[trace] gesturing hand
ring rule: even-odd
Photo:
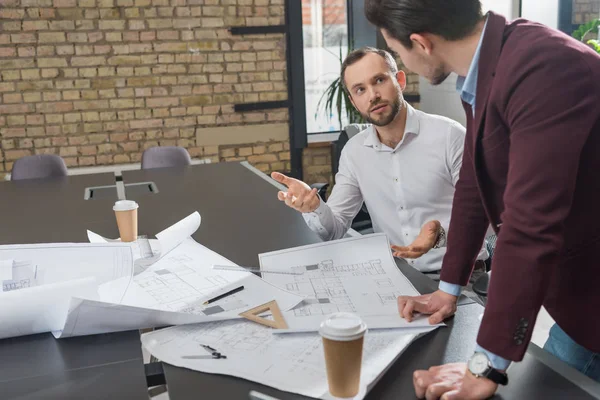
[[[285,202],[286,205],[298,211],[305,213],[312,212],[317,209],[320,203],[320,199],[317,194],[317,189],[312,189],[304,182],[287,176],[277,172],[272,172],[271,177],[278,182],[284,184],[288,188],[287,192],[279,191],[278,194],[278,199]]]
[[[420,257],[433,248],[437,240],[441,224],[438,220],[434,220],[427,222],[423,225],[419,234],[415,240],[408,246],[397,246],[393,245],[391,246],[394,258],[395,257],[407,258],[412,259]]]

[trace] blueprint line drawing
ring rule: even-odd
[[[321,337],[317,334],[274,335],[271,328],[243,320],[234,321],[231,320],[167,328],[142,335],[142,344],[152,354],[162,361],[177,366],[208,373],[224,374],[246,379],[287,391],[315,398],[329,399],[327,380]],[[418,335],[413,333],[408,334],[394,330],[382,330],[375,332],[369,331],[365,337],[361,378],[361,390],[355,400],[361,399],[389,367]],[[217,361],[209,359],[190,359],[185,356],[203,353],[202,346],[210,346],[228,357]]]
[[[298,304],[303,298],[278,288],[251,274],[242,270],[215,270],[211,266],[215,264],[231,265],[230,261],[194,241],[192,238],[188,238],[166,255],[139,274],[133,277],[130,290],[126,293],[126,299],[120,304],[158,310],[218,317],[226,315],[237,318],[239,313],[278,297],[281,307],[287,310]],[[246,289],[207,305],[203,304],[206,300],[230,289],[234,286],[243,285]]]
[[[401,295],[415,295],[419,294],[407,278],[400,272],[393,259],[387,237],[382,234],[374,234],[265,253],[259,255],[261,269],[298,272],[298,275],[265,275],[264,279],[293,293],[305,296],[305,300],[292,310],[283,313],[290,331],[304,331],[317,330],[324,316],[337,312],[351,312],[360,315],[371,329],[377,328],[408,327],[408,323],[399,316],[396,298]],[[413,321],[412,327],[429,322]]]

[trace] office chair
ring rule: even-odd
[[[331,153],[332,173],[335,178],[339,168],[339,161],[343,148],[351,138],[371,125],[368,124],[349,124],[341,131],[337,141],[332,142]],[[364,203],[362,207],[351,223],[351,228],[357,231],[364,231],[372,228],[372,223],[366,206]],[[322,199],[326,201],[325,193],[327,189],[328,184],[319,183],[310,186],[313,187],[318,187],[315,185],[326,185],[322,194],[320,189],[319,194]]]
[[[487,250],[489,254],[489,257],[486,261],[486,267],[487,273],[479,277],[473,284],[472,288],[475,293],[483,297],[487,297],[490,277],[491,275],[491,266],[492,258],[494,251],[496,243],[497,237],[496,235],[489,235],[485,240]]]
[[[11,180],[13,181],[29,179],[34,179],[56,177],[67,176],[67,169],[64,160],[58,155],[43,154],[41,155],[26,156],[19,159],[14,163],[11,174]]]
[[[179,167],[191,165],[191,157],[185,148],[176,146],[167,146],[163,147],[153,147],[144,151],[142,155],[141,168],[144,169],[174,167]]]

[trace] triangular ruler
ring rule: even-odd
[[[268,326],[272,328],[279,329],[287,329],[288,327],[286,322],[276,301],[274,300],[246,311],[240,314],[239,315],[245,318],[263,325]],[[258,315],[270,310],[274,320],[269,320]]]

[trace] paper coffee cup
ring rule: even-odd
[[[116,218],[120,236],[122,242],[132,242],[138,239],[138,205],[135,201],[127,200],[121,200],[116,202],[113,208]]]
[[[319,330],[323,343],[329,390],[332,396],[343,398],[349,398],[357,395],[360,387],[360,378],[364,337],[367,327],[365,323],[356,315],[344,312],[330,314],[321,324]]]

